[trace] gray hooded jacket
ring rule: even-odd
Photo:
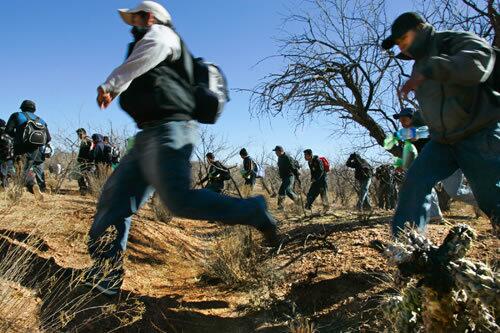
[[[447,31],[437,32],[431,25],[425,25],[408,51],[413,57],[415,61],[413,70],[424,75],[427,79],[416,91],[416,97],[420,105],[422,118],[429,128],[432,139],[441,143],[452,144],[461,140],[500,120],[500,93],[493,90],[486,82],[493,71],[495,60],[495,53],[492,47],[484,40],[473,33]]]

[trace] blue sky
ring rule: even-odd
[[[116,12],[117,8],[134,7],[139,1],[91,0],[79,1],[75,0],[27,1],[18,0],[2,3],[4,29],[0,57],[2,68],[2,78],[0,82],[0,117],[5,119],[18,108],[23,99],[32,99],[37,102],[39,113],[49,124],[52,132],[71,133],[80,126],[95,129],[109,128],[110,123],[117,129],[127,128],[132,134],[135,130],[135,126],[128,116],[115,105],[105,111],[100,111],[95,102],[96,87],[103,82],[112,69],[123,61],[127,44],[130,40],[129,27],[123,23]],[[301,3],[293,0],[215,0],[211,1],[187,0],[160,1],[171,12],[176,27],[193,53],[219,64],[227,75],[231,88],[252,88],[263,75],[278,68],[279,64],[270,62],[254,67],[258,61],[277,52],[274,37],[278,36],[284,15]],[[290,120],[281,118],[260,120],[251,118],[248,112],[249,100],[247,94],[232,92],[232,99],[220,121],[210,129],[224,137],[235,146],[251,143],[248,149],[261,151],[263,145],[269,150],[277,144],[292,148],[309,147],[323,155],[337,157],[348,151],[350,137],[331,139],[332,127],[327,121],[317,120],[296,131]],[[394,1],[390,12],[394,17],[401,11],[411,9],[411,1]]]

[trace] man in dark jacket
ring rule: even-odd
[[[9,179],[15,175],[15,171],[13,163],[14,157],[14,143],[12,137],[6,133],[5,134],[6,122],[2,119],[0,119],[0,187],[7,188]]]
[[[375,176],[377,179],[379,184],[378,189],[378,206],[380,209],[384,209],[388,210],[396,208],[397,192],[397,186],[395,178],[395,170],[393,166],[388,164],[384,164],[376,168]]]
[[[311,211],[313,202],[314,202],[318,195],[320,195],[322,200],[323,206],[323,213],[327,212],[329,208],[329,203],[327,191],[328,189],[327,171],[326,173],[323,162],[317,155],[313,155],[312,149],[306,149],[304,152],[304,157],[308,164],[310,169],[311,181],[311,185],[307,197],[305,208]]]
[[[93,147],[90,153],[93,161],[96,166],[103,165],[109,166],[111,163],[111,157],[110,153],[107,152],[107,148],[104,142],[103,137],[101,134],[94,134],[92,135]]]
[[[135,121],[141,130],[136,136],[134,146],[124,158],[104,186],[89,235],[88,249],[91,256],[95,261],[86,282],[105,294],[113,295],[118,293],[124,278],[123,255],[126,248],[132,217],[149,198],[155,189],[163,202],[172,214],[182,218],[215,221],[230,225],[249,225],[261,231],[267,243],[272,246],[279,245],[276,220],[269,214],[265,200],[262,196],[245,199],[224,196],[205,189],[198,190],[192,189],[190,158],[198,135],[194,114],[196,103],[191,82],[193,61],[187,47],[173,28],[172,19],[168,11],[157,2],[145,1],[132,10],[120,10],[121,18],[128,24],[134,26],[134,42],[124,63],[114,70],[105,82],[99,86],[97,101],[101,108],[107,108],[116,97],[120,95],[120,105]],[[107,247],[100,246],[109,227],[114,227],[117,231],[114,241]],[[111,263],[118,268],[103,277],[103,263]]]
[[[299,166],[297,162],[292,158],[286,154],[282,146],[276,146],[273,151],[274,151],[278,158],[278,165],[279,175],[282,181],[281,185],[278,192],[278,208],[281,210],[285,209],[283,205],[284,201],[287,196],[297,204],[299,197],[294,191],[295,181],[300,182],[299,173]]]
[[[357,208],[358,210],[371,209],[371,205],[369,195],[369,191],[371,183],[371,178],[373,174],[373,170],[369,163],[365,160],[357,153],[352,153],[348,159],[346,163],[347,167],[355,169],[355,178],[357,181],[359,186]]]
[[[223,165],[220,161],[216,161],[214,153],[207,153],[206,158],[209,165],[208,173],[198,184],[200,185],[208,181],[208,182],[205,188],[217,193],[221,193],[224,188],[224,182],[230,179],[229,172],[228,168]]]
[[[398,207],[392,223],[393,234],[397,235],[407,222],[414,222],[421,230],[425,229],[428,219],[425,207],[426,197],[437,182],[448,177],[460,168],[468,179],[479,206],[491,219],[494,229],[498,228],[500,217],[500,94],[492,84],[496,58],[495,51],[485,40],[470,32],[437,31],[416,13],[405,13],[397,18],[391,28],[391,36],[385,39],[382,46],[388,50],[397,44],[401,51],[400,58],[414,61],[412,76],[403,86],[400,93],[404,99],[413,90],[419,103],[423,120],[429,128],[431,140],[426,146],[408,171],[406,179],[400,193]]]
[[[87,134],[86,130],[83,128],[79,128],[76,132],[80,141],[79,152],[78,151],[77,161],[80,174],[78,179],[79,189],[81,195],[86,195],[89,190],[89,175],[93,168],[93,159],[91,153],[93,143],[91,138]]]
[[[14,150],[16,156],[21,156],[24,163],[23,172],[25,179],[26,186],[29,192],[40,195],[40,191],[44,192],[46,188],[44,171],[45,151],[45,146],[50,143],[51,137],[46,122],[35,114],[36,110],[36,104],[30,100],[24,100],[20,106],[21,112],[17,112],[11,115],[7,123],[5,132],[14,138]],[[38,146],[34,146],[26,143],[24,136],[24,129],[29,120],[33,121],[44,127],[44,142]]]
[[[256,164],[250,156],[245,148],[240,150],[240,156],[243,160],[242,176],[244,180],[244,184],[243,186],[242,193],[243,197],[250,197],[252,193],[255,186],[257,177],[256,170]]]

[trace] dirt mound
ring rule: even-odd
[[[391,212],[377,211],[369,216],[354,214],[344,207],[335,207],[330,215],[318,216],[278,215],[286,241],[279,253],[258,252],[253,260],[260,266],[272,272],[250,272],[261,275],[250,284],[238,287],[219,281],[208,283],[201,278],[207,266],[202,264],[213,255],[214,244],[226,238],[228,229],[213,223],[176,219],[166,223],[158,222],[152,208],[146,207],[134,218],[126,260],[126,276],[122,293],[117,297],[101,297],[82,285],[81,276],[90,263],[86,250],[86,235],[93,217],[95,206],[94,198],[78,196],[74,190],[69,189],[62,195],[48,195],[46,199],[33,205],[29,197],[23,196],[18,205],[1,210],[2,222],[0,254],[4,259],[10,249],[19,248],[29,254],[29,271],[20,282],[0,281],[6,292],[8,302],[15,302],[17,297],[30,300],[22,317],[14,318],[10,322],[37,327],[49,322],[55,327],[65,320],[65,330],[76,329],[80,332],[105,332],[115,328],[120,332],[284,332],[292,319],[310,317],[319,332],[334,332],[361,328],[365,331],[381,331],[383,324],[378,307],[383,296],[391,291],[391,271],[372,243],[374,239],[389,240],[388,225]],[[456,206],[447,218],[452,222],[467,222],[478,231],[479,239],[472,252],[472,256],[497,265],[499,240],[492,237],[489,222],[483,218],[476,220],[470,209]],[[446,236],[449,225],[431,225],[430,230],[431,238],[436,242]],[[280,273],[276,281],[260,281],[276,275],[270,273]],[[15,326],[14,331],[27,331],[25,326]],[[77,300],[79,306],[67,307]],[[68,316],[61,320],[61,312]],[[57,325],[53,319],[59,315]],[[252,235],[258,241],[258,233]]]

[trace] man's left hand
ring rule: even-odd
[[[414,72],[410,78],[403,86],[400,90],[399,93],[401,98],[406,99],[408,95],[411,91],[415,91],[426,79],[426,77],[418,72]]]

